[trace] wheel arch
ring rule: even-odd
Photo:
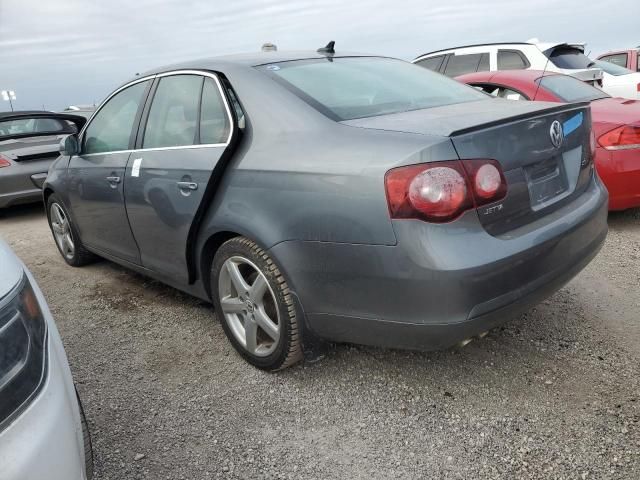
[[[227,241],[236,237],[243,236],[242,234],[228,230],[224,230],[212,234],[203,244],[201,251],[199,266],[202,282],[204,288],[206,293],[212,301],[214,301],[214,297],[211,291],[210,272],[214,256],[220,247]]]
[[[49,186],[45,186],[45,187],[43,190],[43,197],[45,208],[46,206],[49,198],[54,192],[54,190]]]

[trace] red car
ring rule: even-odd
[[[627,50],[608,52],[597,57],[598,60],[606,61],[629,69],[633,71],[640,71],[640,47]]]
[[[564,103],[586,101],[591,103],[593,130],[597,141],[595,163],[598,173],[609,190],[609,210],[623,210],[640,206],[640,101],[611,97],[602,91],[572,77],[555,73],[530,70],[512,70],[510,71],[478,72],[455,77],[459,81],[481,89],[490,95],[515,100],[532,100]]]

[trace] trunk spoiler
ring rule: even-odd
[[[483,123],[466,128],[452,131],[449,136],[452,137],[462,135],[496,126],[507,123],[534,117],[573,110],[583,108],[590,108],[590,102],[572,102],[574,103],[561,104],[557,106],[550,107],[533,112],[528,112],[503,118],[493,121]]]
[[[15,120],[38,119],[52,119],[70,122],[74,125],[63,130],[57,131],[51,131],[24,133],[19,133],[4,135],[0,134],[0,141],[12,140],[26,138],[59,135],[68,135],[78,133],[86,123],[87,119],[83,116],[63,113],[47,112],[34,112],[30,113],[24,112],[9,112],[0,114],[0,124],[5,121]]]

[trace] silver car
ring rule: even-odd
[[[0,479],[5,480],[76,480],[91,479],[93,470],[93,461],[90,438],[85,417],[76,392],[61,340],[42,293],[30,273],[4,242],[0,241],[0,379]]]
[[[231,343],[245,359],[261,369],[276,370],[317,354],[325,340],[427,350],[447,347],[484,332],[559,289],[595,256],[606,237],[607,193],[594,171],[590,113],[588,104],[560,105],[495,99],[438,74],[400,60],[366,55],[338,55],[330,45],[315,52],[297,53],[275,52],[221,57],[157,69],[125,83],[106,99],[79,134],[67,137],[43,187],[49,221],[56,244],[67,264],[80,267],[99,255],[211,302]]]
[[[42,201],[42,185],[45,179],[50,165],[57,158],[60,139],[69,134],[77,133],[87,120],[78,111],[73,114],[59,114],[43,111],[20,111],[18,112],[0,112],[0,209],[19,204]]]

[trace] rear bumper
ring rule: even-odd
[[[23,190],[6,193],[0,193],[0,208],[5,208],[20,204],[31,203],[42,201],[42,190],[37,188],[33,188],[31,189]]]
[[[609,191],[609,210],[623,210],[631,208],[640,207],[640,150],[635,149],[631,150],[608,151],[603,148],[598,148],[595,161],[598,173]]]
[[[42,197],[42,186],[46,178],[48,169],[52,161],[35,161],[22,163],[14,162],[8,167],[5,167],[0,170],[0,208],[5,208],[14,205],[41,201]]]
[[[426,350],[444,348],[505,321],[555,292],[578,273],[599,252],[607,233],[607,193],[599,181],[594,180],[587,191],[573,202],[536,222],[499,237],[493,237],[480,227],[475,212],[470,212],[456,221],[446,225],[435,225],[417,221],[398,221],[393,224],[398,238],[397,246],[382,246],[305,242],[282,242],[271,249],[272,254],[283,268],[291,287],[300,300],[310,331],[327,340]]]

